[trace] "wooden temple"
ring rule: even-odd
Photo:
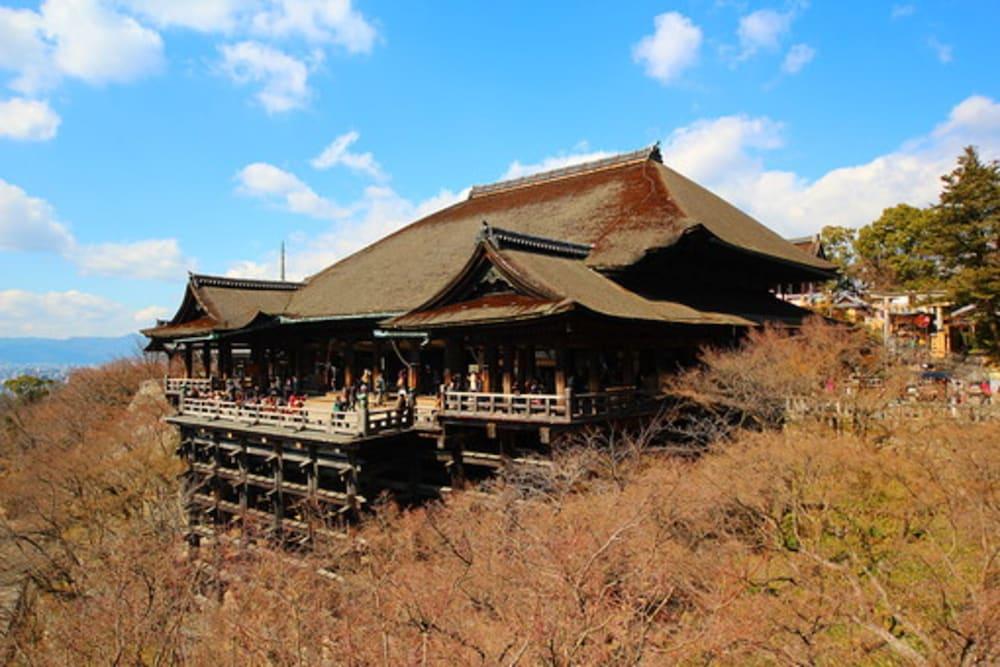
[[[386,490],[402,500],[438,497],[507,465],[542,465],[557,439],[584,427],[651,417],[662,403],[664,379],[696,360],[700,346],[732,344],[750,329],[770,322],[796,328],[810,313],[773,296],[775,285],[830,279],[834,266],[786,241],[743,212],[663,164],[657,146],[603,160],[472,189],[467,199],[415,222],[299,283],[191,275],[180,308],[172,319],[144,331],[152,349],[168,353],[175,371],[164,382],[178,410],[170,420],[180,429],[191,514],[196,529],[254,520],[285,539],[306,541],[337,527]]]

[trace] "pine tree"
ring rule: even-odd
[[[944,188],[938,205],[934,207],[934,233],[925,240],[926,247],[938,258],[950,297],[956,305],[972,304],[976,306],[973,316],[976,326],[977,344],[995,358],[1000,358],[1000,164],[996,161],[982,162],[975,148],[969,146],[959,158],[957,169],[942,177]]]

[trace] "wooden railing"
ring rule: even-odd
[[[444,391],[442,416],[449,417],[492,419],[514,421],[562,422],[616,416],[635,410],[645,402],[644,397],[633,388],[622,388],[590,393],[578,394],[568,391],[564,394],[514,394],[454,391]]]
[[[198,391],[212,391],[212,378],[164,378],[164,390],[168,393],[179,393],[183,391],[197,390]]]
[[[407,428],[412,424],[411,410],[381,409],[362,409],[351,411],[338,411],[326,412],[321,415],[302,407],[276,406],[260,403],[240,403],[224,400],[187,398],[182,395],[178,407],[179,415],[215,420],[223,419],[253,425],[261,425],[298,430],[316,431],[353,437],[375,435],[382,432]]]

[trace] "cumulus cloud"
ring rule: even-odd
[[[138,279],[175,279],[186,270],[193,267],[193,263],[184,257],[178,242],[174,239],[146,240],[128,243],[108,243],[88,244],[79,242],[65,224],[59,221],[53,207],[45,200],[28,195],[23,189],[0,179],[0,251],[29,252],[42,252],[60,255],[75,264],[82,274],[128,277]]]
[[[54,138],[62,119],[49,107],[48,102],[16,97],[6,100],[0,100],[0,138],[5,138],[24,141],[46,141]]]
[[[859,227],[876,219],[884,208],[903,202],[922,207],[935,201],[941,189],[940,176],[951,171],[964,145],[977,145],[986,159],[1000,155],[1000,103],[984,96],[971,96],[955,106],[945,120],[924,134],[905,142],[896,150],[861,163],[838,167],[813,180],[792,172],[766,168],[767,153],[786,147],[783,124],[771,118],[735,115],[701,119],[671,132],[663,141],[661,150],[665,164],[713,191],[788,237],[813,233],[827,225]],[[602,150],[558,155],[527,165],[514,161],[503,177],[519,176],[604,157],[611,154]]]
[[[311,42],[332,44],[342,47],[351,53],[366,53],[371,51],[376,40],[377,32],[364,16],[353,8],[350,0],[273,0],[252,17],[252,27],[256,32],[273,38],[302,37]]]
[[[70,336],[105,336],[122,335],[135,329],[136,317],[124,305],[100,296],[74,290],[66,291],[35,292],[22,290],[0,290],[0,336],[10,337],[27,336],[62,338]]]
[[[357,131],[351,131],[337,137],[318,155],[309,163],[316,169],[327,169],[341,164],[352,170],[365,173],[380,181],[387,177],[371,152],[357,153],[351,152],[350,147],[361,137]]]
[[[445,189],[426,199],[415,202],[401,196],[389,187],[372,185],[366,188],[360,198],[350,206],[351,214],[317,235],[294,235],[289,241],[287,248],[287,278],[302,279],[319,271],[354,252],[416,220],[468,197],[468,189],[457,192]],[[239,261],[230,266],[226,274],[232,277],[275,278],[279,275],[279,257],[276,252],[260,259]]]
[[[749,58],[762,49],[771,50],[777,49],[783,36],[789,31],[794,17],[794,11],[781,12],[771,9],[761,9],[744,16],[740,19],[737,33],[741,49],[740,59]]]
[[[814,59],[816,52],[813,48],[806,44],[802,43],[791,47],[785,57],[782,64],[782,71],[787,74],[796,74]]]
[[[812,181],[793,172],[765,169],[762,154],[782,146],[781,125],[767,118],[732,116],[703,120],[673,132],[663,146],[664,161],[686,175],[711,189],[783,234],[798,235],[815,232],[825,225],[861,226],[877,218],[883,209],[901,202],[922,206],[932,203],[940,192],[940,176],[951,170],[963,146],[974,143],[987,156],[1000,155],[1000,104],[989,98],[974,95],[954,107],[946,120],[926,134],[906,142],[896,150],[863,163],[836,168]]]
[[[176,279],[186,271],[193,268],[193,262],[185,258],[176,239],[151,239],[134,242],[118,243],[103,243],[78,245],[69,253],[69,257],[76,263],[81,273],[89,275],[118,276],[139,279],[154,279],[165,280]]]
[[[29,196],[24,190],[17,186],[0,179],[0,250],[15,251],[44,251],[62,253],[66,252],[74,246],[75,240],[65,225],[58,221],[53,207],[42,199]]]
[[[164,28],[180,27],[203,32],[230,32],[237,27],[241,15],[251,3],[243,2],[239,0],[125,0],[124,4],[135,13]]]
[[[258,162],[247,165],[236,174],[237,191],[245,195],[264,199],[278,204],[290,212],[307,215],[314,218],[333,220],[341,219],[351,214],[351,209],[339,206],[331,200],[320,196],[310,187],[293,174],[268,163]]]
[[[156,305],[152,305],[141,309],[133,313],[133,320],[140,326],[150,326],[154,325],[157,319],[164,319],[172,312],[165,307]]]
[[[677,12],[667,12],[654,17],[654,33],[642,38],[633,48],[632,53],[634,61],[643,65],[647,75],[666,85],[676,81],[679,76],[696,62],[703,38],[702,30],[688,18]]]
[[[142,25],[135,19],[98,0],[46,0],[38,10],[0,8],[0,68],[16,73],[10,87],[23,93],[33,94],[53,86],[66,76],[95,85],[129,82],[160,70],[164,64],[162,39],[157,32]]]
[[[222,46],[219,50],[222,56],[221,69],[235,82],[242,85],[253,83],[260,87],[254,97],[269,113],[279,113],[301,108],[305,106],[311,94],[308,85],[309,69],[305,63],[273,47],[253,41],[246,41]]]

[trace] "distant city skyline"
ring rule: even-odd
[[[803,0],[594,3],[405,3],[316,0],[50,0],[0,4],[0,337],[119,336],[171,315],[189,272],[278,278],[282,242],[286,243],[288,278],[300,279],[431,211],[463,199],[470,185],[523,175],[660,142],[665,163],[723,196],[786,237],[815,233],[825,224],[861,226],[895,203],[930,204],[963,145],[976,144],[986,160],[1000,157],[1000,93],[994,68],[1000,5],[994,2],[812,3]]]

